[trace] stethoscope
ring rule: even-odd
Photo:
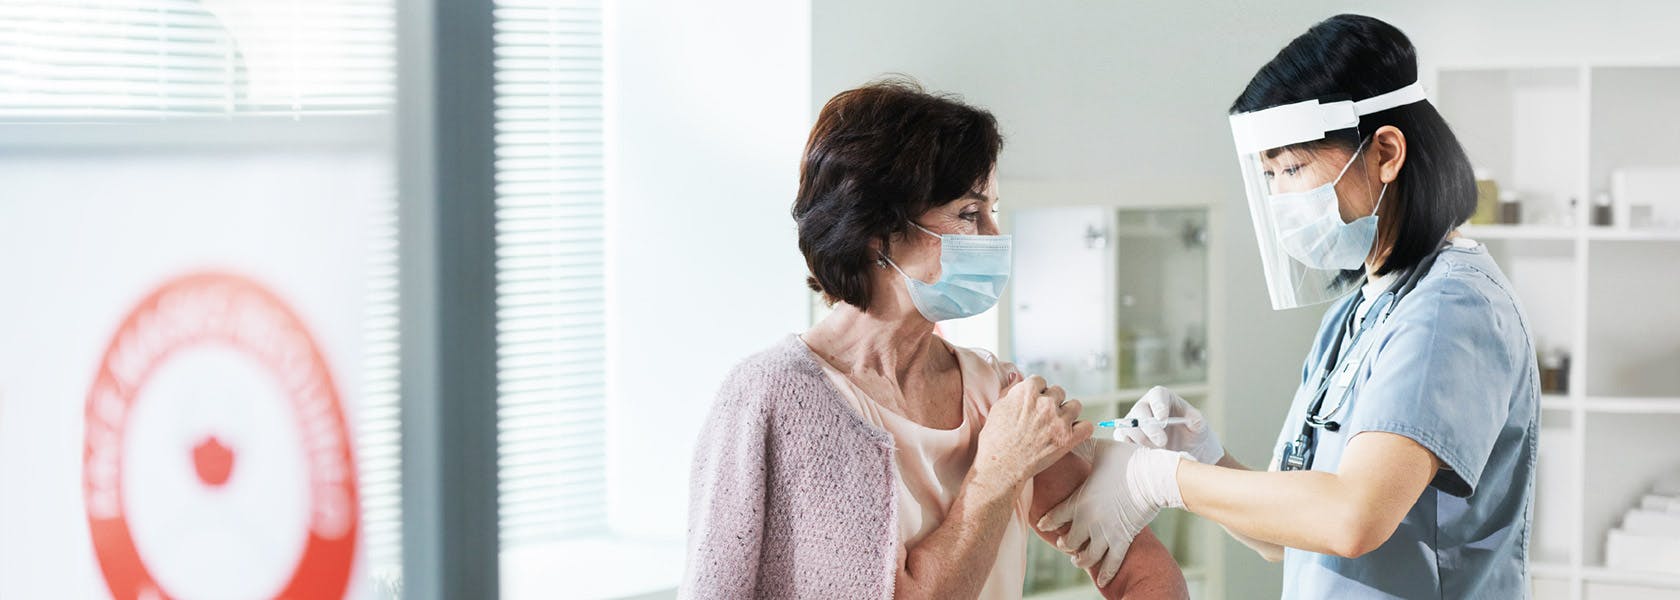
[[[1334,341],[1321,362],[1312,401],[1306,410],[1301,432],[1295,440],[1285,444],[1279,466],[1280,471],[1309,470],[1314,460],[1318,429],[1333,432],[1339,431],[1341,424],[1333,419],[1347,406],[1347,400],[1353,386],[1344,388],[1329,412],[1321,414],[1332,377],[1342,369],[1362,365],[1370,350],[1368,345],[1352,365],[1342,363],[1346,357],[1341,356],[1344,340],[1350,349],[1358,347],[1365,334],[1387,319],[1402,299],[1415,289],[1418,283],[1431,268],[1442,249],[1438,249],[1410,269],[1402,280],[1396,282],[1375,299],[1349,340],[1348,332],[1354,328],[1358,312],[1356,302],[1349,304],[1337,330]]]

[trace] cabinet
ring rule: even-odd
[[[1005,302],[1007,355],[1025,372],[1041,374],[1085,403],[1085,418],[1095,420],[1120,416],[1151,386],[1166,385],[1209,412],[1210,314],[1210,219],[1206,206],[1134,208],[1105,205],[1051,205],[1013,210],[1004,222],[1016,239],[1012,288]],[[1220,570],[1212,567],[1222,547],[1216,526],[1178,510],[1164,512],[1151,526],[1183,566],[1194,597],[1203,597]],[[1030,546],[1027,593],[1036,598],[1098,598],[1086,575],[1071,565],[1064,555],[1042,543]]]

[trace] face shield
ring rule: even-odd
[[[1426,99],[1420,84],[1415,83],[1395,91],[1359,101],[1305,101],[1229,116],[1272,307],[1277,310],[1308,306],[1340,298],[1363,283],[1363,258],[1369,251],[1374,218],[1354,232],[1341,217],[1335,187],[1363,148],[1359,128],[1359,117]],[[1339,146],[1356,148],[1354,155],[1323,151],[1334,141],[1343,141]]]

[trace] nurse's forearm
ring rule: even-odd
[[[1277,562],[1282,560],[1284,556],[1284,549],[1282,545],[1254,538],[1222,525],[1223,529],[1235,539],[1253,550],[1264,559],[1270,562]],[[1226,468],[1242,470],[1251,470],[1228,453],[1221,458],[1218,465]]]
[[[1357,536],[1348,534],[1365,529],[1357,509],[1356,491],[1346,488],[1335,474],[1311,471],[1279,472],[1257,472],[1204,465],[1185,460],[1180,464],[1178,475],[1181,493],[1188,510],[1218,523],[1239,536],[1310,551],[1344,556],[1360,554]]]
[[[896,574],[895,598],[974,598],[978,596],[993,565],[1006,528],[1025,483],[992,477],[983,468],[971,469],[949,512],[939,526],[907,550],[906,565]]]
[[[1388,539],[1428,483],[1438,465],[1432,454],[1408,438],[1383,432],[1368,432],[1357,435],[1347,446],[1337,473],[1316,471],[1256,472],[1182,461],[1176,475],[1187,510],[1219,523],[1239,534],[1267,542],[1320,553],[1356,558],[1376,548]]]

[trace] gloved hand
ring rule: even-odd
[[[1129,442],[1097,442],[1091,474],[1082,487],[1042,517],[1036,525],[1041,531],[1054,531],[1069,523],[1070,530],[1056,542],[1058,549],[1073,556],[1071,561],[1082,570],[1100,562],[1101,566],[1093,580],[1100,587],[1105,586],[1114,578],[1133,540],[1164,507],[1183,507],[1176,475],[1181,460],[1188,458],[1183,453],[1139,446]]]
[[[1215,434],[1205,421],[1202,414],[1193,406],[1167,388],[1156,386],[1146,393],[1127,414],[1126,418],[1140,419],[1139,427],[1116,429],[1116,435],[1141,446],[1185,452],[1189,454],[1198,462],[1205,464],[1215,464],[1224,456],[1225,452]],[[1190,421],[1186,424],[1162,426],[1154,422],[1171,417],[1182,417]]]

